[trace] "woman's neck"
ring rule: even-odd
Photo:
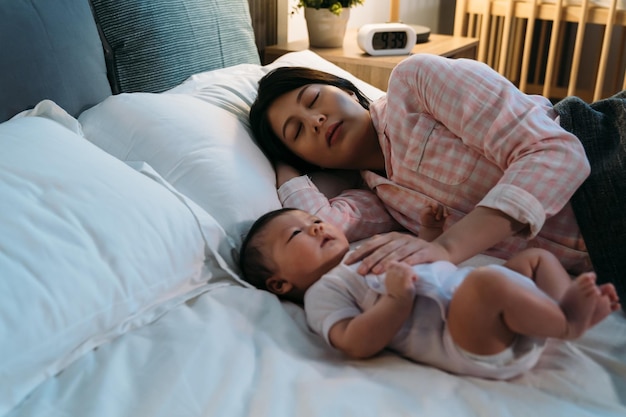
[[[357,166],[353,169],[364,170],[368,170],[380,172],[381,171],[385,171],[385,158],[379,141],[378,134],[373,123],[371,123],[366,133],[366,139],[362,142],[363,146],[360,152],[360,159]]]

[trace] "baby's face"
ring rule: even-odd
[[[300,210],[286,212],[273,220],[268,224],[264,234],[264,240],[269,248],[269,254],[276,269],[276,275],[290,282],[297,289],[304,292],[325,273],[340,263],[349,248],[349,243],[343,232],[329,223],[325,223],[315,216]]]

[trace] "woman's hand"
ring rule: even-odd
[[[279,188],[283,184],[293,178],[301,176],[302,174],[300,171],[290,165],[279,162],[275,164],[276,180],[276,187]]]
[[[442,246],[433,242],[428,242],[415,236],[406,233],[396,232],[376,235],[366,240],[352,253],[346,259],[346,264],[352,264],[358,261],[363,260],[357,271],[357,272],[363,275],[372,272],[377,274],[385,271],[388,264],[392,261],[401,261],[413,265],[420,263],[437,261],[438,260],[449,260],[450,256],[446,249]]]

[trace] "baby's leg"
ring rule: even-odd
[[[531,278],[540,289],[557,301],[561,301],[566,292],[571,289],[572,279],[563,267],[559,260],[551,253],[542,249],[529,249],[518,253],[503,265],[530,278]],[[608,283],[597,287],[601,296],[597,301],[597,303],[588,326],[593,326],[605,318],[608,314],[621,308],[615,288],[612,284]]]
[[[450,304],[448,315],[448,325],[451,336],[460,347],[470,352],[478,354],[492,354],[500,352],[510,345],[517,334],[536,337],[568,338],[580,335],[587,328],[598,297],[593,280],[587,277],[573,281],[567,291],[567,313],[551,298],[534,286],[524,284],[508,276],[500,269],[489,267],[478,268],[470,273],[456,291]]]
[[[539,288],[555,300],[559,301],[570,286],[572,281],[571,277],[563,267],[559,260],[551,253],[545,250],[536,248],[522,251],[515,255],[506,262],[504,266],[532,279]]]

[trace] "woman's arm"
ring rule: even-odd
[[[411,313],[415,294],[414,283],[417,279],[411,268],[407,264],[397,263],[391,263],[387,272],[385,282],[387,293],[381,297],[371,309],[353,318],[342,320],[333,325],[329,332],[329,339],[334,347],[355,358],[368,358],[380,352],[391,342]]]
[[[471,60],[451,60],[435,56],[415,55],[404,61],[395,68],[389,83],[389,95],[405,96],[404,100],[388,101],[388,123],[393,124],[393,119],[405,107],[408,114],[426,114],[436,120],[441,128],[447,130],[465,146],[499,169],[501,174],[497,181],[488,176],[483,180],[489,183],[488,188],[475,191],[480,193],[473,205],[497,209],[521,222],[529,225],[529,236],[535,236],[542,227],[545,219],[559,213],[589,174],[589,164],[580,140],[559,125],[556,112],[547,98],[523,93],[508,80],[485,64]],[[486,174],[474,171],[473,178]]]
[[[446,129],[466,147],[497,167],[501,173],[497,179],[484,178],[488,183],[483,190],[474,190],[476,201],[471,201],[473,210],[430,244],[416,238],[405,238],[407,244],[391,252],[388,247],[398,245],[386,236],[362,246],[346,260],[350,263],[365,259],[358,272],[365,273],[376,264],[381,266],[372,270],[377,273],[384,269],[382,264],[393,259],[401,259],[413,263],[443,259],[460,262],[497,244],[506,238],[520,232],[529,237],[534,237],[542,228],[546,219],[560,212],[589,173],[589,165],[579,140],[559,126],[554,110],[548,99],[524,94],[506,79],[484,64],[468,60],[449,60],[434,56],[416,55],[404,61],[395,68],[389,84],[388,96],[400,97],[410,92],[411,100],[388,100],[387,117],[402,117],[406,114],[425,114],[437,121],[436,129]],[[482,172],[472,172],[473,176],[480,176]]]
[[[414,263],[430,262],[440,259],[445,259],[457,264],[464,261],[477,254],[483,252],[508,237],[520,232],[526,226],[500,211],[485,207],[476,207],[476,208],[434,240],[430,245],[426,245],[409,256],[407,262]]]
[[[366,241],[349,254],[345,260],[346,264],[362,261],[358,268],[357,272],[363,275],[372,272],[377,274],[384,272],[391,262],[400,261],[413,265],[440,260],[446,260],[456,263],[463,262],[471,257],[488,249],[504,239],[521,231],[525,226],[500,211],[484,207],[478,207],[431,242],[408,234],[392,233],[377,235]]]
[[[342,229],[350,242],[366,238],[376,234],[403,229],[400,225],[396,222],[386,209],[378,197],[370,189],[349,189],[330,199],[320,192],[308,176],[302,176],[294,168],[279,164],[276,168],[277,177],[278,195],[283,206],[301,209],[313,214]]]

